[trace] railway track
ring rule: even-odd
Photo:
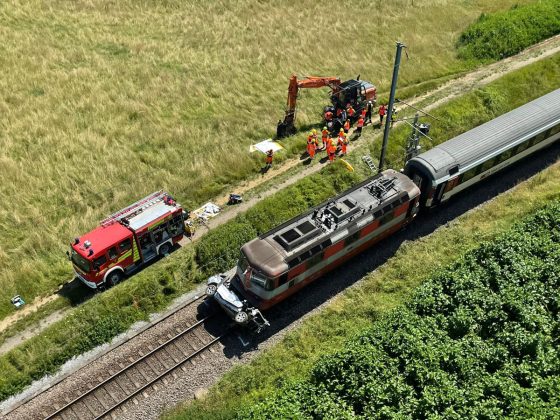
[[[156,382],[161,381],[166,382],[166,376],[179,368],[185,369],[184,365],[202,353],[208,350],[231,330],[231,325],[226,326],[220,334],[215,336],[206,331],[204,325],[217,314],[213,313],[197,321],[174,335],[169,334],[167,340],[160,340],[154,348],[148,348],[134,359],[130,357],[127,365],[119,364],[117,371],[108,371],[106,376],[95,378],[95,383],[85,391],[74,397],[68,397],[66,402],[63,406],[52,404],[52,410],[47,409],[42,412],[44,419],[99,419],[112,414],[117,414],[117,410],[125,410],[124,404],[133,399],[140,394],[146,395],[150,387],[157,389]]]

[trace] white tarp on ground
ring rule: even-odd
[[[251,145],[249,150],[252,152],[259,151],[265,154],[270,150],[273,150],[273,153],[284,148],[279,144],[271,139],[266,139],[254,145]]]
[[[203,219],[206,220],[210,218],[214,217],[221,211],[220,207],[210,201],[199,208],[195,210],[192,212],[195,216]]]

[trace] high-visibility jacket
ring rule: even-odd
[[[381,106],[379,109],[379,115],[382,116],[386,115],[386,110],[385,106]]]
[[[367,112],[365,108],[363,110],[362,108],[361,115],[364,119],[366,116],[366,114]]]
[[[349,116],[352,117],[354,116],[355,112],[354,108],[351,105],[347,110]]]
[[[365,118],[361,117],[358,120],[357,125],[359,128],[363,127],[364,123],[364,119]]]
[[[325,130],[322,130],[322,138],[324,138],[328,137],[328,135],[329,131],[327,129],[323,129]]]
[[[344,130],[348,131],[350,128],[350,122],[348,121],[347,120],[344,124]]]

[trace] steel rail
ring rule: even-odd
[[[71,373],[74,374],[85,368],[88,365],[106,354],[119,348],[141,334],[151,329],[162,322],[201,299],[206,297],[204,293],[200,295],[194,295],[192,298],[173,309],[162,317],[154,320],[153,322],[139,330],[124,341],[113,347],[111,347],[105,352],[96,357],[85,365]],[[0,414],[6,416],[24,405],[29,403],[37,398],[47,390],[45,388],[40,392],[27,399],[25,399],[19,403],[14,405],[10,409],[5,411]],[[47,389],[50,389],[57,385],[70,375],[64,375],[49,386]]]
[[[186,329],[172,337],[144,355],[124,367],[104,380],[74,399],[45,418],[45,420],[50,420],[76,403],[91,394],[122,374],[146,359],[158,351],[164,348],[181,337],[190,332],[205,322],[216,314],[216,312],[203,318],[190,326]]]
[[[165,376],[185,363],[193,358],[200,353],[205,350],[218,341],[224,337],[229,331],[229,329],[219,336],[213,339],[181,360],[147,383],[129,395],[125,397],[116,403],[111,407],[107,408],[104,412],[93,418],[96,420],[100,419],[113,411],[128,401]]]

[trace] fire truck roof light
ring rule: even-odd
[[[91,242],[88,240],[87,239],[84,243],[84,246],[86,249],[90,247],[91,246]]]

